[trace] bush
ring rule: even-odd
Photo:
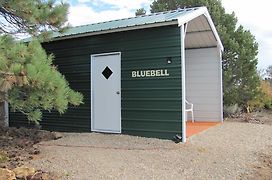
[[[224,111],[224,117],[230,117],[240,114],[242,110],[238,105],[239,104],[233,104],[235,105],[225,106],[225,104],[223,109]]]
[[[254,100],[248,101],[247,106],[248,104],[248,112],[257,111],[259,111],[265,108],[265,109],[272,110],[272,85],[267,80],[263,80],[260,85],[260,92],[259,94]]]
[[[272,110],[272,101],[265,103],[264,107],[265,109]]]
[[[272,110],[272,83],[271,85],[270,81],[266,80],[267,81],[263,81],[263,85],[264,101],[264,107],[267,109]]]

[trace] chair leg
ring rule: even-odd
[[[192,121],[194,124],[194,115],[193,111],[191,111],[192,117]]]

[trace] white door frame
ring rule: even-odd
[[[108,133],[113,133],[120,134],[122,130],[121,129],[121,106],[120,109],[120,126],[119,131],[109,131],[105,130],[101,131],[101,130],[98,131],[94,129],[94,98],[93,99],[94,95],[93,90],[94,89],[93,84],[93,77],[92,73],[94,72],[93,69],[94,69],[92,59],[95,57],[103,56],[118,55],[120,56],[120,64],[121,62],[121,52],[112,52],[108,53],[92,54],[90,57],[90,62],[91,70],[90,74],[91,78],[91,131],[103,132]],[[120,100],[121,102],[121,66],[120,69]]]

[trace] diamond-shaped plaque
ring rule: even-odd
[[[105,78],[108,79],[109,79],[109,78],[113,73],[109,67],[107,66],[103,71],[102,73]]]

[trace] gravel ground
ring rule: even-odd
[[[268,147],[272,145],[272,126],[237,122],[226,122],[223,124],[212,128],[190,138],[187,144],[176,144],[171,141],[122,135],[111,135],[92,133],[77,134],[75,133],[64,134],[64,138],[54,141],[43,142],[39,145],[41,149],[41,157],[31,161],[29,165],[41,169],[48,171],[55,172],[62,175],[62,179],[78,179],[82,180],[97,179],[248,179],[244,176],[253,172],[253,165],[258,165],[258,153],[266,151]]]

